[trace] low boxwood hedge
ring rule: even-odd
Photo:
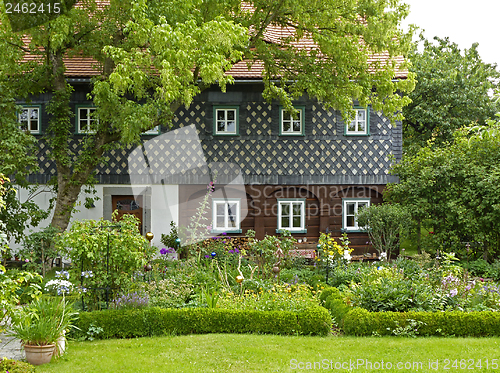
[[[103,328],[96,338],[124,338],[173,334],[179,335],[205,333],[254,333],[291,335],[295,334],[308,335],[327,335],[331,329],[331,318],[327,310],[322,307],[311,308],[301,312],[281,311],[260,311],[201,308],[171,309],[153,308],[136,309],[106,310],[81,313],[76,326],[80,329],[74,332],[76,338],[84,336],[91,326]]]
[[[475,312],[463,312],[459,311],[441,312],[370,312],[364,309],[356,308],[349,311],[343,319],[343,331],[348,335],[364,336],[377,335],[390,335],[396,327],[406,327],[413,320],[419,323],[418,331],[418,335],[425,336],[446,336],[469,337],[500,336],[500,313],[487,311]]]

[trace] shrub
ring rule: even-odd
[[[171,334],[214,333],[255,333],[293,335],[297,333],[307,335],[327,335],[331,325],[330,317],[326,309],[319,307],[310,308],[298,313],[289,311],[273,311],[265,312],[259,311],[200,308],[170,309],[162,309],[154,307],[143,309],[106,310],[81,313],[77,326],[81,330],[74,332],[76,337],[85,337],[90,327],[103,329],[96,338],[125,338]]]
[[[420,324],[418,334],[425,336],[446,336],[469,337],[500,336],[500,313],[487,311],[481,312],[463,312],[459,311],[443,312],[407,312],[403,313],[393,312],[368,312],[367,310],[356,308],[348,312],[344,318],[343,331],[348,335],[366,336],[375,335],[390,335],[397,327],[406,328],[411,322]]]
[[[35,373],[35,368],[31,365],[27,363],[19,361],[9,359],[5,358],[0,358],[0,371],[2,372],[17,373]]]
[[[343,323],[343,320],[345,316],[352,308],[345,303],[342,299],[334,297],[334,295],[332,295],[327,298],[325,305],[325,308],[329,310],[333,320],[337,326],[342,327]]]
[[[339,289],[334,287],[326,287],[325,289],[321,291],[319,298],[320,298],[322,304],[324,305],[327,299],[327,297],[328,299],[331,295],[332,299],[337,299],[341,297],[341,295]]]

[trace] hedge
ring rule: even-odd
[[[422,322],[418,328],[418,335],[425,336],[442,336],[475,337],[500,336],[500,313],[491,311],[471,312],[454,311],[446,312],[370,312],[364,309],[356,308],[348,312],[343,319],[343,330],[346,335],[366,336],[375,335],[390,335],[397,326],[406,327],[412,319],[418,322]]]
[[[258,311],[202,308],[164,309],[153,307],[152,308],[136,309],[106,310],[81,313],[76,324],[80,331],[74,331],[75,337],[85,336],[90,326],[99,327],[104,330],[95,338],[125,338],[171,334],[183,335],[188,334],[211,333],[251,333],[292,335],[296,334],[307,335],[327,335],[331,329],[331,318],[327,310],[322,307],[311,308],[301,312],[281,311]]]

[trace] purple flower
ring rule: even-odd
[[[233,252],[234,254],[234,250],[229,250],[228,253],[232,254]]]
[[[210,257],[207,253],[207,255],[205,255],[205,258],[209,258]]]
[[[453,289],[450,291],[450,295],[448,296],[452,297],[456,296],[458,294],[458,290],[457,289]]]
[[[239,253],[240,251],[237,249],[234,250],[235,253]]]
[[[228,234],[225,232],[223,232],[222,235],[226,236]]]
[[[168,252],[166,248],[162,248],[160,251],[160,254],[164,255],[168,253],[166,252]]]

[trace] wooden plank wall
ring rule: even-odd
[[[342,225],[342,198],[370,198],[372,204],[382,203],[383,185],[372,185],[368,186],[346,185],[285,186],[267,185],[246,185],[244,190],[222,185],[216,187],[216,192],[224,187],[224,195],[230,198],[246,196],[248,204],[242,203],[242,215],[246,213],[246,217],[241,223],[242,234],[231,234],[231,236],[244,236],[249,228],[256,231],[256,237],[261,240],[266,234],[275,236],[277,225],[277,198],[306,198],[306,223],[307,233],[292,234],[297,239],[306,237],[308,245],[317,241],[321,232],[325,232],[327,227],[334,237],[340,237]],[[191,217],[195,215],[200,201],[207,192],[206,185],[179,185],[179,196],[181,204],[180,215],[180,225],[187,226]],[[355,255],[376,251],[368,243],[369,239],[366,233],[353,233],[348,234]],[[207,224],[211,224],[211,202],[205,214]]]

